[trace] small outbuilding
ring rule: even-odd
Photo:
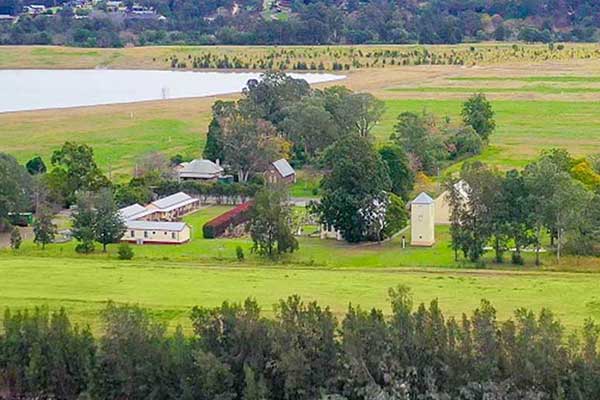
[[[189,180],[214,181],[218,180],[219,178],[223,176],[224,170],[219,164],[207,159],[196,159],[190,162],[183,162],[176,167],[178,177],[180,181]]]
[[[264,174],[266,182],[273,184],[274,183],[279,183],[292,184],[296,182],[296,172],[292,166],[290,165],[288,161],[284,159],[280,159],[271,163],[267,169]]]
[[[411,246],[423,246],[427,247],[432,246],[435,242],[435,202],[430,196],[423,192],[422,191],[411,203]]]

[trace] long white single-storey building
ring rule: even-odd
[[[178,221],[181,217],[197,209],[200,204],[199,200],[190,196],[182,192],[180,192],[152,202],[145,207],[137,203],[120,209],[119,212],[125,224],[127,229],[121,240],[140,244],[147,243],[170,244],[180,244],[189,241],[191,237],[191,230],[190,226],[183,222]]]
[[[125,221],[127,231],[121,240],[138,244],[150,243],[161,244],[180,244],[189,241],[191,237],[191,229],[185,222],[173,222],[133,220]]]

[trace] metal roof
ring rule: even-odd
[[[119,212],[122,218],[125,220],[131,219],[142,213],[146,211],[146,208],[141,205],[136,203],[136,204],[131,205],[120,209]]]
[[[180,164],[179,176],[181,177],[212,178],[220,176],[224,171],[222,167],[213,162],[209,160],[203,159],[196,159],[190,162],[185,162]]]
[[[287,160],[283,159],[280,159],[276,161],[272,163],[272,164],[282,177],[286,177],[295,174],[295,171],[291,165],[289,164]]]
[[[427,194],[425,192],[421,192],[412,202],[412,204],[419,204],[426,205],[433,204],[434,202],[432,198]]]
[[[164,231],[172,231],[179,232],[184,230],[187,225],[183,222],[174,222],[152,221],[144,221],[130,220],[126,221],[126,225],[127,229],[149,230]]]
[[[198,199],[193,198],[187,194],[183,192],[179,192],[161,199],[155,201],[150,203],[162,211],[169,211],[175,208],[183,206],[198,201]]]

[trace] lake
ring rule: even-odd
[[[208,72],[158,71],[142,70],[0,70],[0,112],[5,112],[86,106],[144,101],[208,96],[240,92],[249,79],[258,79],[261,73]],[[307,73],[305,74],[289,74],[295,77],[304,79],[310,83],[317,83],[345,79],[342,75]]]

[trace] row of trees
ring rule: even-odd
[[[528,400],[551,399],[579,400],[600,398],[600,357],[597,352],[600,327],[588,319],[579,333],[569,335],[549,310],[543,310],[538,314],[524,308],[517,309],[510,320],[500,322],[492,305],[484,300],[472,314],[457,318],[445,316],[436,300],[415,307],[408,288],[400,287],[389,291],[391,313],[386,315],[379,309],[366,310],[351,304],[340,322],[331,310],[314,302],[305,303],[296,295],[275,304],[272,319],[264,318],[256,301],[248,299],[242,303],[225,303],[215,308],[195,307],[191,313],[193,336],[186,338],[180,327],[170,334],[144,310],[137,307],[109,305],[102,313],[103,322],[102,337],[95,338],[88,330],[73,325],[64,311],[49,313],[44,309],[14,313],[6,310],[0,335],[0,393],[9,398],[106,399],[197,399],[201,400],[228,399],[258,400],[361,399],[519,399]]]
[[[539,264],[539,255],[546,239],[555,252],[558,261],[565,250],[573,254],[585,255],[600,254],[600,170],[596,171],[588,160],[572,158],[565,150],[553,149],[542,153],[539,159],[528,165],[521,171],[511,170],[503,174],[479,162],[464,164],[459,177],[450,180],[447,185],[451,214],[451,226],[452,246],[456,253],[461,252],[472,261],[478,261],[484,253],[486,246],[490,245],[494,250],[496,262],[502,262],[504,253],[512,251],[512,261],[517,264],[523,264],[522,250],[526,248],[534,248],[536,255],[536,264]]]
[[[100,2],[88,18],[73,18],[80,11],[67,5],[56,15],[31,17],[25,15],[14,24],[0,24],[0,44],[65,44],[94,47],[120,47],[130,43],[139,45],[187,43],[192,44],[338,44],[383,43],[459,43],[465,41],[504,40],[547,41],[596,41],[598,37],[600,8],[595,0],[583,0],[575,2],[558,2],[549,0],[468,2],[425,1],[401,2],[390,0],[349,1],[342,4],[328,0],[295,1],[291,3],[292,13],[287,18],[271,19],[268,10],[263,10],[263,3],[255,0],[227,1],[201,1],[184,0],[175,2],[161,0],[143,0],[138,3],[155,8],[167,21],[152,19],[128,19],[105,12],[105,2]],[[8,0],[0,4],[0,14],[18,14],[28,2],[21,0]],[[64,1],[45,1],[50,6],[62,5]]]

